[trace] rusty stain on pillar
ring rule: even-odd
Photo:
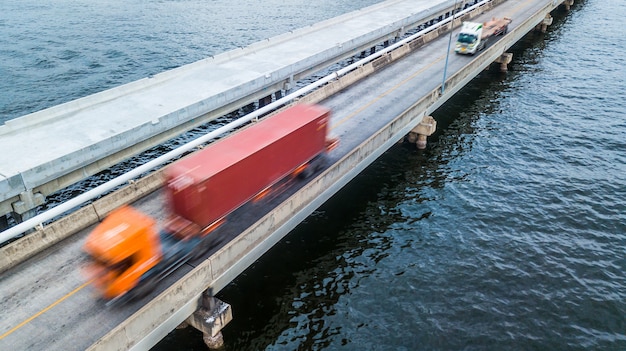
[[[501,64],[500,65],[500,71],[503,72],[507,72],[508,70],[508,65],[512,60],[513,54],[511,53],[504,53],[493,62]]]
[[[416,127],[411,130],[407,136],[407,141],[410,143],[415,143],[418,149],[425,149],[427,144],[427,137],[433,134],[436,130],[436,120],[431,116],[425,116],[422,120]]]
[[[216,349],[222,347],[224,343],[221,331],[232,319],[232,310],[230,305],[210,295],[208,291],[202,295],[202,306],[195,312],[187,318],[186,322],[203,333],[203,339],[206,345],[211,349]]]

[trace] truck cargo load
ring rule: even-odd
[[[467,54],[472,55],[486,47],[492,37],[506,34],[508,30],[508,26],[512,21],[511,19],[506,17],[501,19],[493,18],[489,21],[484,23],[468,22],[463,22],[461,30],[459,33],[455,47],[455,52],[461,54]]]

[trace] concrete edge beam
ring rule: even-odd
[[[0,248],[0,272],[3,272],[15,266],[29,258],[76,233],[86,227],[98,221],[99,219],[92,205],[89,205],[43,228],[38,228],[33,232],[7,245]]]

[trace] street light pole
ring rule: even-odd
[[[452,17],[450,24],[451,29],[450,27],[449,39],[445,62],[443,76],[441,90],[441,92],[442,96],[445,91],[445,85],[447,70],[448,63],[449,59],[449,55],[451,47],[451,42],[453,29],[454,21],[454,17],[456,13],[457,7],[457,1],[455,1]]]

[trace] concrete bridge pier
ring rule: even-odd
[[[36,208],[41,205],[45,203],[45,196],[38,192],[34,193],[30,190],[20,193],[18,201],[11,203],[13,211],[8,214],[18,223],[20,223],[33,217],[37,215]],[[0,221],[0,228],[2,228],[3,221]],[[6,221],[6,216],[3,216],[5,219]]]
[[[575,0],[565,0],[563,3],[563,4],[565,7],[566,11],[570,11],[571,7],[572,5],[573,7],[574,1]]]
[[[291,93],[295,85],[294,80],[294,76],[292,75],[290,75],[283,84],[283,90],[285,91],[285,95],[287,95]]]
[[[493,62],[501,64],[500,65],[500,71],[503,72],[507,72],[508,70],[508,65],[512,60],[513,54],[511,53],[504,53]]]
[[[232,320],[232,310],[230,305],[210,295],[209,290],[202,295],[202,307],[200,308],[190,316],[177,328],[183,328],[190,325],[203,333],[203,340],[209,349],[217,349],[223,346],[224,342],[221,330],[228,323]]]
[[[553,23],[553,19],[551,15],[549,14],[547,14],[543,21],[537,25],[535,29],[540,31],[543,33],[545,33],[547,31],[547,27]]]
[[[425,149],[427,144],[427,137],[433,134],[436,130],[436,120],[431,116],[425,116],[422,120],[416,127],[411,130],[407,136],[407,141],[410,143],[415,143],[418,149]]]

